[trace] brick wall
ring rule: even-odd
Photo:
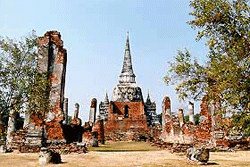
[[[104,142],[105,138],[104,137],[104,127],[103,120],[98,120],[94,125],[92,130],[93,132],[97,132],[98,134],[98,141]]]
[[[143,133],[143,132],[148,130],[146,116],[144,113],[144,106],[143,102],[111,102],[109,108],[109,114],[108,119],[105,125],[104,132],[105,130],[105,137],[112,135],[112,136],[119,135],[118,133],[117,135],[117,131],[121,131],[125,132],[130,130],[132,134],[133,133]],[[126,118],[125,113],[125,106],[127,106],[128,110],[128,115]]]
[[[47,31],[43,37],[38,38],[39,51],[38,58],[38,67],[40,71],[44,72],[48,72],[48,78],[50,82],[50,88],[49,99],[52,106],[49,114],[47,111],[46,116],[47,120],[46,125],[47,139],[53,140],[54,139],[64,139],[63,131],[61,125],[59,121],[64,119],[63,108],[64,93],[65,85],[66,66],[67,60],[67,53],[63,46],[63,41],[61,40],[61,36],[59,32],[55,31]],[[41,118],[35,116],[31,117],[32,121],[37,125],[42,123]]]

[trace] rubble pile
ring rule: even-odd
[[[12,134],[12,139],[13,137],[11,144],[11,148],[14,149],[20,149],[18,148],[22,145],[24,145],[25,140],[27,132],[26,130],[22,129]]]
[[[24,145],[20,145],[18,150],[22,153],[35,153],[40,152],[41,147],[39,146]]]
[[[106,134],[106,140],[117,141],[146,141],[149,137],[148,131],[147,131],[136,129],[124,130],[118,129],[114,131],[111,132],[113,133]]]
[[[52,144],[47,146],[46,148],[55,152],[62,154],[79,153],[77,154],[87,153],[87,148],[85,143],[76,143],[66,144],[60,143],[58,144]],[[20,146],[19,151],[22,153],[36,153],[41,151],[41,147],[37,146],[32,146],[22,145],[24,146]]]
[[[152,140],[154,141],[149,141],[152,146],[156,146],[161,149],[167,149],[171,151],[173,153],[186,153],[186,151],[190,148],[194,146],[192,144],[178,143],[170,143],[162,141],[162,140],[158,138],[156,139]]]
[[[187,152],[188,149],[192,147],[192,145],[190,144],[182,144],[176,143],[172,145],[171,152],[174,153],[175,152],[176,153],[180,153]]]
[[[70,144],[53,144],[47,147],[48,149],[58,153],[63,154],[78,153],[78,154],[87,153],[87,148],[85,143],[72,143]]]

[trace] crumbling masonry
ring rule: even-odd
[[[41,113],[44,119],[38,115],[31,115],[30,122],[25,123],[26,128],[13,135],[13,143],[15,148],[20,147],[21,152],[38,152],[43,142],[43,138],[47,138],[47,143],[62,142],[68,144],[76,141],[82,148],[83,144],[94,146],[98,146],[98,142],[104,143],[106,140],[121,141],[142,140],[149,141],[163,148],[171,147],[180,150],[185,150],[195,145],[202,145],[208,147],[231,147],[240,144],[247,148],[248,142],[239,135],[235,136],[230,135],[228,130],[230,125],[230,119],[226,120],[228,124],[223,129],[218,126],[218,123],[226,119],[213,115],[217,109],[215,103],[208,104],[209,99],[204,95],[200,107],[200,121],[199,125],[195,125],[194,112],[194,104],[189,101],[188,106],[189,122],[184,122],[184,111],[180,108],[175,115],[171,110],[171,102],[170,97],[165,96],[162,103],[162,107],[161,126],[159,117],[156,113],[156,106],[155,102],[151,101],[149,94],[145,102],[144,102],[141,88],[136,85],[135,75],[132,66],[132,60],[130,51],[129,36],[127,35],[123,65],[118,84],[114,87],[112,101],[109,100],[107,93],[103,102],[100,102],[98,117],[97,114],[97,99],[92,98],[89,115],[89,121],[82,126],[82,120],[78,117],[80,105],[76,102],[74,116],[71,122],[68,121],[68,98],[64,98],[65,81],[67,57],[67,53],[63,46],[60,33],[56,31],[47,31],[44,36],[38,39],[39,49],[38,66],[40,71],[48,73],[48,78],[50,84],[48,97],[52,107],[45,113]],[[179,146],[174,146],[177,142]],[[70,147],[65,145],[65,148]]]
[[[55,140],[60,140],[64,139],[63,131],[59,122],[65,118],[63,111],[64,94],[65,86],[66,68],[67,58],[67,54],[66,49],[63,48],[63,41],[61,40],[61,36],[59,32],[55,31],[47,31],[43,37],[40,37],[38,41],[39,45],[39,49],[38,66],[39,70],[44,72],[48,72],[48,75],[50,83],[50,88],[49,98],[51,105],[51,109],[46,115],[46,125],[47,139]]]

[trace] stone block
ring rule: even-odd
[[[0,145],[0,154],[8,152],[7,151],[7,147],[4,145]]]
[[[42,149],[41,147],[41,150],[39,154],[39,164],[42,165],[42,166],[47,164],[50,163],[58,164],[62,162],[61,159],[61,155],[58,153],[43,147]]]
[[[188,149],[187,150],[187,158],[192,161],[204,163],[207,163],[209,159],[209,149],[207,148],[190,148]]]

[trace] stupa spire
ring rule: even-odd
[[[150,98],[149,91],[148,89],[148,94],[146,102],[147,104],[151,104],[151,99]]]
[[[129,35],[129,31],[127,31],[127,38],[126,42],[124,58],[122,71],[119,77],[120,77],[119,79],[119,83],[122,84],[130,84],[135,83],[135,77],[136,77],[134,73],[133,74],[132,61],[130,52]]]
[[[109,103],[109,101],[107,91],[106,90],[105,100],[104,98],[104,103],[107,102],[105,103]]]

